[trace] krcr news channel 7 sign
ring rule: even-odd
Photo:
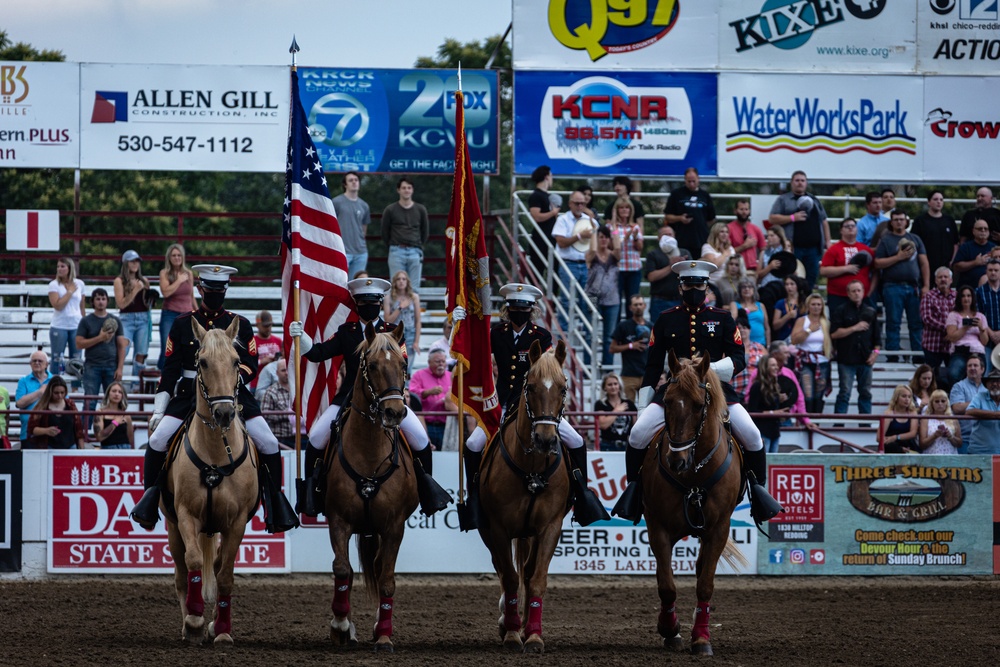
[[[458,87],[458,70],[384,70],[365,68],[299,68],[299,92],[313,141],[317,148],[324,169],[329,172],[355,171],[365,173],[452,173],[454,169],[455,135],[455,91]],[[464,95],[466,134],[473,172],[497,175],[499,138],[497,74],[491,71],[463,70],[462,87]]]

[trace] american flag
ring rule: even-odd
[[[293,71],[291,77],[291,104],[282,231],[282,295],[284,332],[294,319],[293,286],[299,284],[300,317],[305,332],[317,343],[331,338],[345,321],[353,315],[353,302],[347,289],[347,260],[338,222],[319,155],[310,136],[306,116],[299,97],[297,72]],[[312,364],[303,358],[300,368],[302,379],[302,414],[308,427],[327,408],[335,394],[339,359]],[[286,335],[283,340],[286,359],[291,359],[292,339]],[[289,363],[288,368],[293,394],[297,385],[295,369]]]

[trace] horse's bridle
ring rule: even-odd
[[[367,351],[361,355],[359,371],[364,382],[364,388],[371,399],[367,411],[358,409],[359,413],[364,415],[370,423],[375,424],[382,419],[383,414],[382,405],[384,401],[396,399],[402,400],[405,407],[405,396],[403,388],[392,386],[388,387],[377,395],[368,374]],[[407,376],[404,368],[404,384]]]
[[[527,393],[528,389],[528,383],[526,380],[522,389],[522,395],[525,407],[525,415],[529,420],[529,430],[533,431],[536,426],[541,425],[551,425],[556,427],[557,429],[563,417],[566,402],[567,388],[565,384],[562,389],[559,412],[555,415],[543,414],[537,416],[532,413]],[[534,452],[534,445],[529,449],[524,448],[522,443],[522,449],[526,455]]]
[[[210,396],[202,375],[200,365],[200,349],[195,356],[196,376],[198,388],[202,398],[209,404],[209,418],[196,411],[196,415],[209,429],[214,430],[218,427],[224,435],[229,429],[229,426],[223,427],[219,425],[215,418],[214,413],[211,409],[216,405],[222,403],[230,403],[236,411],[238,409],[237,402],[237,396],[242,379],[238,372],[236,383],[231,396]]]
[[[699,382],[698,387],[704,390],[705,395],[699,423],[694,436],[688,440],[680,441],[674,439],[670,432],[670,424],[665,424],[665,430],[667,437],[669,451],[675,453],[685,451],[694,447],[701,436],[707,420],[707,411],[711,401],[711,397],[709,384],[705,382]],[[718,446],[718,442],[707,457],[695,466],[694,471],[697,472],[712,458]],[[679,384],[679,378],[673,377],[666,382],[669,384]]]

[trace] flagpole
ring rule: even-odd
[[[302,420],[301,398],[302,392],[300,337],[293,337],[293,366],[295,382],[295,399],[294,403],[295,423],[295,463],[296,479],[298,479],[302,469],[301,458],[301,442]],[[300,254],[296,239],[300,230],[297,216],[291,216],[292,271],[293,281],[292,288],[293,318],[296,322],[301,321],[300,304],[300,284],[299,280]],[[293,34],[293,40],[289,49],[292,59],[291,71],[294,76],[297,71],[296,54],[300,49]],[[294,113],[294,100],[290,100],[290,113]]]
[[[459,480],[458,485],[458,501],[463,503],[465,496],[464,453],[465,448],[464,395],[464,364],[460,363],[457,365],[458,375],[458,432],[459,450],[458,473]],[[456,104],[464,104],[462,97],[461,66],[459,61],[457,77],[458,91],[456,95]],[[456,331],[462,324],[458,322],[457,326],[453,326],[449,348],[451,349]],[[452,243],[462,242],[457,237]],[[456,164],[456,171],[460,168]],[[464,125],[461,129],[464,133]]]

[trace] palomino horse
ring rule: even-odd
[[[404,327],[397,327],[390,333],[375,333],[370,323],[365,329],[365,341],[357,348],[361,361],[349,409],[328,471],[325,509],[334,556],[335,591],[332,604],[331,639],[341,645],[357,645],[355,626],[351,619],[350,594],[354,574],[349,559],[349,538],[356,533],[359,557],[368,596],[371,601],[378,600],[374,633],[376,650],[392,651],[392,618],[396,560],[407,520],[419,503],[414,459],[401,440],[399,426],[406,413],[403,390],[406,374],[406,362],[400,347]]]
[[[487,451],[480,473],[480,512],[479,532],[492,557],[501,585],[499,632],[505,648],[540,653],[544,650],[541,622],[543,598],[546,590],[548,570],[569,505],[570,478],[557,428],[562,415],[566,394],[566,380],[562,368],[566,355],[564,343],[559,341],[555,350],[543,353],[537,340],[529,349],[530,368],[527,374],[515,417],[507,419]],[[528,599],[522,612],[522,595]]]
[[[741,454],[724,424],[728,413],[720,381],[710,366],[709,356],[679,361],[671,350],[668,356],[670,377],[664,398],[665,427],[660,438],[650,447],[640,472],[649,542],[657,562],[657,582],[661,606],[657,627],[667,647],[679,650],[683,648],[678,617],[675,610],[676,592],[671,563],[672,550],[678,540],[686,536],[700,537],[701,545],[696,567],[697,581],[697,602],[691,634],[691,653],[711,655],[709,616],[716,569],[720,555],[735,567],[739,564],[746,565],[746,560],[729,540],[731,516],[741,496]]]
[[[200,347],[197,356],[196,411],[187,428],[181,431],[182,442],[177,448],[167,474],[167,488],[163,504],[171,553],[175,564],[175,584],[183,620],[182,635],[191,643],[201,643],[206,636],[205,610],[212,614],[206,633],[218,647],[231,644],[231,605],[235,562],[247,523],[257,510],[259,496],[257,454],[248,437],[238,411],[236,397],[239,380],[239,357],[234,345],[240,323],[235,317],[227,330],[213,329],[206,332],[194,317],[190,319]],[[217,546],[216,532],[222,538]]]

